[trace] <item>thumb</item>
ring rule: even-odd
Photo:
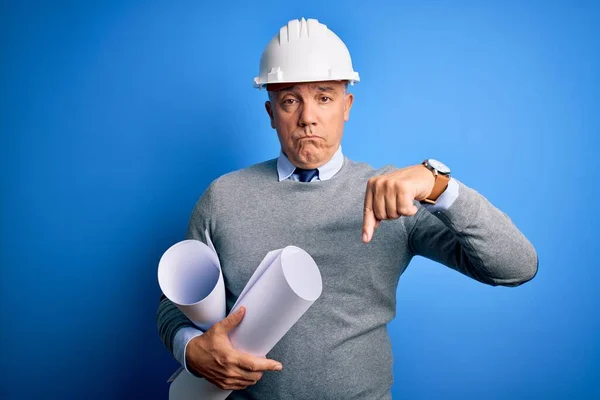
[[[221,332],[228,333],[234,328],[239,325],[239,323],[243,320],[245,313],[246,309],[242,306],[237,310],[229,315],[218,323],[220,328]]]

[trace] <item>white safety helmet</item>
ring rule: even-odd
[[[335,81],[346,80],[351,84],[359,81],[359,74],[353,70],[350,54],[346,46],[340,38],[325,25],[314,19],[293,20],[289,21],[269,43],[265,49],[260,59],[259,76],[254,79],[254,86],[259,89],[268,84],[295,82]]]

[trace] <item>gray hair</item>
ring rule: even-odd
[[[348,93],[349,82],[347,81],[345,81],[344,84],[344,91],[343,93],[344,95]],[[272,101],[272,96],[273,92],[272,91],[268,91],[267,93],[268,95],[269,101]]]

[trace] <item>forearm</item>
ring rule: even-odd
[[[531,244],[504,213],[492,205],[489,201],[472,189],[459,182],[459,195],[448,210],[431,213],[421,209],[419,220],[416,224],[413,243],[417,253],[439,261],[479,281],[492,285],[517,286],[532,279],[537,271],[538,260],[535,250]]]
[[[157,312],[157,324],[160,338],[170,352],[174,355],[174,347],[173,347],[175,336],[181,328],[188,327],[197,328],[170,300],[163,296],[162,295]]]

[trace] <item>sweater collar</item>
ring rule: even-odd
[[[321,182],[332,178],[342,168],[344,159],[341,144],[331,159],[323,165],[317,168],[319,174],[318,178]],[[285,154],[281,150],[277,163],[278,179],[280,182],[289,178],[292,176],[296,168],[291,162]]]

